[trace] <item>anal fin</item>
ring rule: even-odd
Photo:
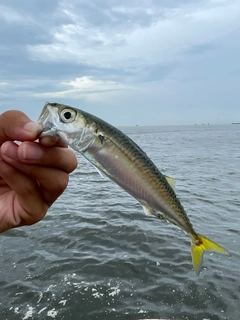
[[[144,211],[146,215],[152,214],[152,212],[151,208],[145,205],[142,205]]]
[[[141,204],[146,215],[150,215],[150,214],[154,215],[158,218],[161,219],[165,219],[165,217],[163,213],[152,208],[146,204],[141,203]]]

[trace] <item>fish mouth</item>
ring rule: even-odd
[[[41,133],[40,137],[49,136],[55,136],[60,134],[58,134],[59,130],[57,128],[57,123],[59,119],[57,108],[55,108],[52,106],[47,102],[44,106],[44,107],[41,114],[40,115],[37,122],[41,125],[42,125],[43,129]]]
[[[67,144],[69,144],[68,137],[67,133],[64,132],[64,128],[61,127],[61,123],[58,111],[58,108],[52,103],[47,102],[44,106],[42,111],[39,117],[37,122],[41,125],[42,125],[42,131],[39,137],[40,139],[46,136],[58,136],[61,140]]]

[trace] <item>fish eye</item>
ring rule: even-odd
[[[67,109],[62,110],[60,114],[60,116],[61,120],[65,123],[69,123],[75,120],[76,116],[76,111],[67,108]]]

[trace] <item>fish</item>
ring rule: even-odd
[[[190,237],[191,243],[191,252],[193,267],[196,275],[199,275],[201,269],[203,258],[203,252],[208,251],[215,252],[224,255],[231,255],[228,251],[218,244],[195,231],[184,208],[176,194],[175,185],[175,180],[168,176],[163,175],[157,167],[147,155],[131,138],[115,127],[103,120],[91,114],[76,108],[61,104],[47,102],[44,106],[38,121],[43,128],[40,139],[46,136],[57,136],[63,141],[83,156],[99,171],[101,175],[106,176],[118,185],[139,202],[142,206],[146,214],[151,214],[161,219],[164,219],[180,228]]]

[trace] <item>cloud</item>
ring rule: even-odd
[[[119,0],[115,1],[105,0],[82,1],[50,0],[35,1],[21,0],[12,0],[8,2],[0,1],[0,90],[0,111],[20,105],[33,115],[35,106],[43,101],[56,99],[69,104],[80,101],[82,106],[94,113],[99,111],[109,119],[126,123],[136,122],[152,124],[161,121],[186,122],[205,113],[210,118],[221,122],[218,110],[225,114],[232,108],[234,115],[240,115],[236,107],[240,102],[239,90],[240,64],[239,66],[240,44],[238,40],[240,27],[240,2],[236,0],[201,0],[197,1],[183,0]]]
[[[2,5],[0,5],[0,20],[7,23],[23,23],[25,22],[24,17],[19,14],[19,13],[12,9],[6,6]]]
[[[128,89],[125,85],[113,81],[109,81],[95,80],[90,77],[81,77],[70,81],[66,81],[62,82],[58,85],[58,91],[53,91],[33,94],[33,96],[40,98],[63,98],[78,99],[79,97],[91,100],[92,101],[97,101],[101,100],[103,94],[106,93]]]
[[[172,71],[174,67],[181,63],[187,55],[194,52],[199,53],[218,45],[221,38],[236,30],[240,27],[239,15],[240,11],[240,1],[202,1],[199,7],[199,3],[187,2],[180,3],[177,7],[163,7],[151,2],[141,2],[141,7],[138,2],[125,2],[121,5],[101,7],[97,1],[89,3],[84,1],[80,5],[75,1],[70,5],[66,1],[61,2],[62,11],[69,19],[70,23],[63,24],[51,30],[52,43],[27,45],[27,48],[31,59],[38,61],[56,63],[69,63],[74,60],[75,64],[83,65],[89,68],[102,69],[104,75],[106,70],[115,77],[118,72],[127,74],[126,81],[148,81],[160,79]],[[152,7],[147,4],[151,3]]]

